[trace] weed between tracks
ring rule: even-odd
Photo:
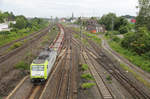
[[[16,49],[17,48],[23,45],[23,42],[17,42],[13,44],[9,49],[10,50]]]
[[[94,80],[94,79],[91,74],[87,73],[83,74],[81,76],[82,79],[90,80]]]
[[[86,31],[82,32],[90,39],[97,43],[97,44],[101,45],[101,39],[99,37],[98,38],[96,34],[92,34]]]
[[[88,70],[88,65],[86,64],[82,64],[81,70],[82,69],[84,71]]]
[[[81,77],[84,83],[81,84],[81,88],[83,89],[87,89],[91,88],[95,85],[97,85],[91,81],[94,81],[95,80],[91,74],[89,73],[83,73],[84,72],[88,72],[88,65],[86,64],[82,64],[81,66],[82,74]]]
[[[92,87],[97,84],[93,83],[84,83],[80,86],[84,89],[87,89]]]

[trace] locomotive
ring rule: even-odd
[[[40,53],[40,55],[34,60],[33,61],[30,67],[30,74],[31,82],[34,83],[45,82],[47,79],[50,73],[55,62],[57,56],[57,52],[52,49],[48,50],[44,50],[44,51]]]
[[[41,52],[39,56],[34,60],[33,61],[30,67],[30,76],[31,82],[35,84],[38,83],[44,83],[48,78],[51,72],[55,62],[58,54],[60,53],[64,39],[64,31],[61,25],[58,25],[60,29],[60,33],[59,33],[54,41],[50,47]]]

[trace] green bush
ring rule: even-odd
[[[116,42],[120,42],[120,38],[116,36],[112,36],[112,40]]]
[[[6,35],[11,33],[8,31],[1,31],[0,34]]]
[[[77,34],[74,34],[74,37],[78,39],[81,37]]]
[[[149,51],[144,54],[142,56],[147,59],[150,59],[150,51]]]
[[[83,74],[82,73],[81,78],[88,80],[94,80],[94,79],[91,74],[87,73],[88,74]]]
[[[29,70],[29,68],[28,64],[22,61],[21,61],[17,64],[16,64],[15,68],[18,69],[25,70]]]
[[[107,75],[106,78],[106,80],[111,81],[112,79],[110,75]]]
[[[121,34],[128,33],[129,29],[128,26],[121,26],[119,29],[119,31]]]
[[[148,55],[150,54],[147,52],[147,56],[146,58],[145,54],[142,54],[142,56],[139,55],[135,52],[124,48],[119,44],[116,42],[111,42],[113,41],[109,42],[109,43],[113,50],[114,50],[119,53],[130,61],[137,66],[148,72],[150,72],[150,63],[148,58],[147,60]]]
[[[111,31],[110,33],[114,35],[117,35],[121,33],[118,31]]]
[[[86,64],[82,64],[81,68],[83,71],[88,70],[88,65]]]
[[[86,89],[93,87],[93,86],[97,84],[93,83],[83,83],[81,86],[81,88]]]
[[[85,31],[83,32],[86,36],[90,37],[88,38],[94,41],[99,44],[101,44],[101,39],[94,34],[89,33]]]
[[[23,43],[21,42],[17,42],[15,43],[8,49],[12,50],[17,48],[23,45]]]
[[[150,36],[147,30],[147,28],[146,30],[143,26],[142,28],[139,28],[137,32],[133,33],[134,32],[128,33],[127,33],[121,43],[122,46],[126,48],[134,51],[139,55],[141,55],[149,51],[150,49],[150,42],[149,44],[150,40]]]

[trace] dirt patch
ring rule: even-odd
[[[13,89],[14,89],[15,85],[16,87],[16,82],[17,84],[20,80],[21,79],[26,75],[28,74],[28,71],[25,71],[21,70],[23,71],[19,70],[13,70],[13,71],[8,73],[6,76],[1,79],[0,84],[0,96],[3,97],[3,96],[7,96],[9,92]]]

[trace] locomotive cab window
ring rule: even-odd
[[[44,71],[44,66],[32,66],[32,71]]]

